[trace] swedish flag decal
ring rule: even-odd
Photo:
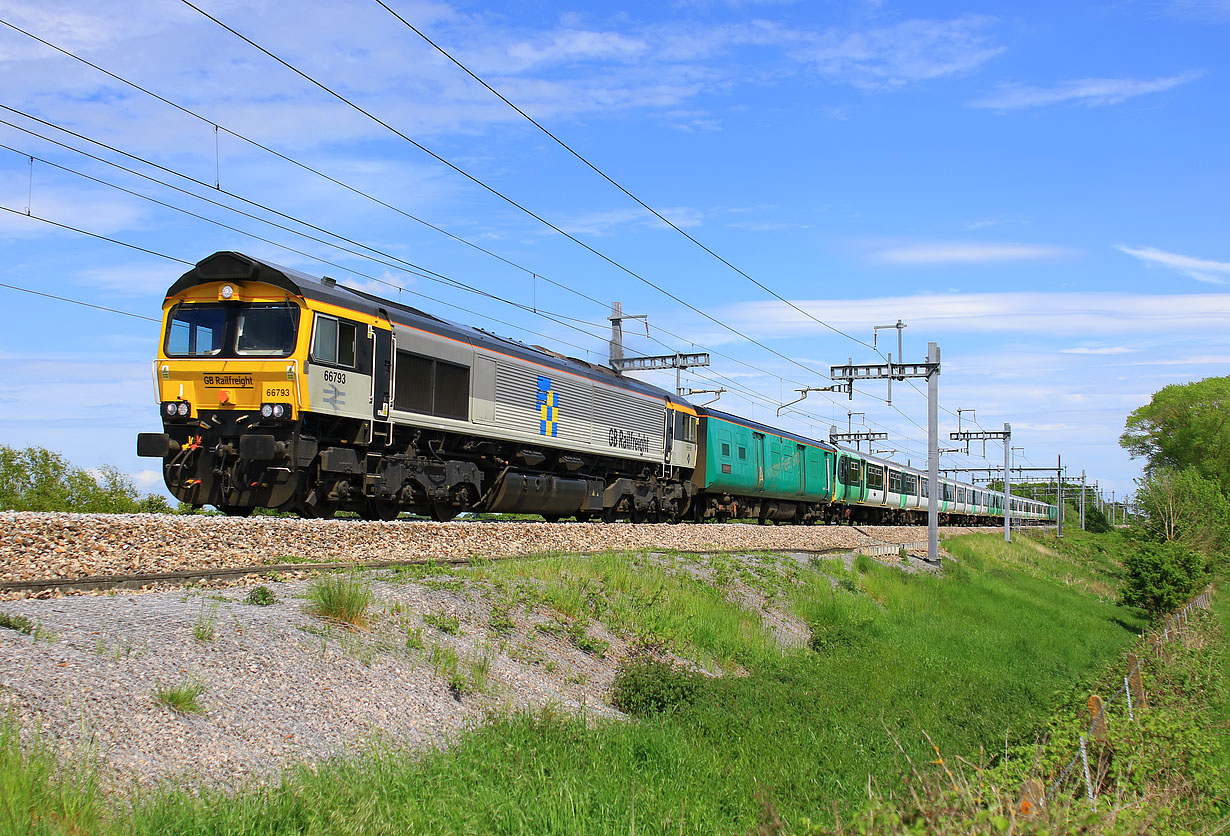
[[[538,381],[537,401],[539,408],[541,421],[540,428],[540,434],[557,438],[558,432],[557,414],[558,402],[558,394],[552,390],[552,381],[549,377],[539,376]]]

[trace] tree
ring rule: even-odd
[[[1133,458],[1142,457],[1147,460],[1146,470],[1194,468],[1202,476],[1215,482],[1223,494],[1230,495],[1230,377],[1217,377],[1191,383],[1166,386],[1155,394],[1150,402],[1129,414],[1120,442]]]
[[[107,465],[94,472],[73,466],[64,455],[39,447],[18,449],[0,445],[0,510],[45,511],[68,511],[102,513],[167,512],[171,510],[166,500],[152,493],[142,500],[131,478],[113,466]]]
[[[1193,468],[1181,470],[1157,468],[1138,481],[1137,501],[1144,515],[1143,527],[1153,539],[1164,542],[1181,542],[1219,563],[1230,546],[1230,501],[1220,490],[1216,482],[1203,476]]]

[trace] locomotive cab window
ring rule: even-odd
[[[222,305],[208,305],[202,304],[176,305],[172,312],[168,325],[164,350],[169,357],[198,357],[215,356],[222,353],[226,329],[227,311]]]
[[[299,307],[290,305],[252,305],[239,311],[236,323],[236,353],[241,356],[285,357],[294,351],[299,314]]]
[[[339,319],[335,317],[317,314],[315,320],[315,331],[311,355],[313,360],[324,363],[353,369],[356,365],[356,345],[357,323]]]
[[[397,351],[394,393],[394,409],[443,417],[465,420],[469,418],[470,374],[469,367],[419,355],[404,351]]]
[[[685,443],[695,443],[697,439],[697,430],[698,418],[679,411],[675,411],[674,416],[674,433],[676,441],[681,441]]]

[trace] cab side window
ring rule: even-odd
[[[352,369],[356,367],[356,349],[357,323],[318,313],[315,318],[315,327],[311,355],[312,359],[323,363]]]

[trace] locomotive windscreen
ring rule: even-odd
[[[205,303],[201,304],[179,304],[169,318],[164,350],[169,357],[282,357],[290,355],[295,347],[300,310],[297,306],[282,304]]]

